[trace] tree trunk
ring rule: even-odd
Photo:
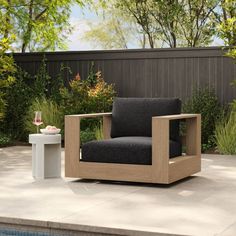
[[[154,42],[150,32],[147,33],[150,46],[150,48],[154,48]]]
[[[143,33],[143,37],[142,48],[146,48],[146,35],[147,34]]]
[[[29,19],[27,24],[27,28],[25,34],[23,36],[23,40],[21,50],[22,53],[26,52],[27,47],[30,41],[30,39],[32,31],[32,22],[31,22],[33,19],[33,6],[34,0],[31,0],[29,4],[29,12],[28,10]]]

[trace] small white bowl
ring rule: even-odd
[[[49,135],[59,134],[61,130],[62,129],[50,130],[44,129],[40,129],[40,131],[42,134]]]

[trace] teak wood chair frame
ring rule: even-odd
[[[96,114],[73,115],[69,115],[65,116],[65,176],[68,177],[90,179],[107,180],[126,181],[139,182],[154,183],[169,184],[198,172],[201,170],[201,116],[198,114],[183,114],[152,117],[152,165],[119,164],[113,163],[85,162],[80,160],[80,120],[86,118],[103,117],[103,131],[104,139],[109,139],[110,137],[111,121],[112,113],[94,113]],[[170,120],[178,120],[186,120],[186,155],[181,156],[169,159],[169,124]]]

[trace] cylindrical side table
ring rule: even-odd
[[[59,134],[52,135],[36,134],[30,134],[29,137],[29,141],[32,145],[32,174],[34,178],[39,179],[60,177],[61,175],[61,135]]]

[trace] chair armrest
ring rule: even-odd
[[[96,113],[84,114],[66,115],[65,118],[65,124],[66,124],[70,123],[74,121],[75,122],[79,122],[80,124],[80,119],[90,118],[103,117],[103,133],[104,139],[109,139],[110,137],[111,124],[111,120],[112,112],[108,112],[104,113]],[[80,127],[79,128],[80,130]]]
[[[154,173],[165,173],[161,176],[156,176],[163,181],[167,181],[168,177],[169,153],[169,143],[170,139],[169,135],[170,123],[171,120],[181,120],[186,119],[186,155],[193,155],[200,158],[201,150],[201,114],[178,114],[174,115],[158,116],[152,117],[152,165],[156,172]]]
[[[111,120],[112,112],[107,112],[105,113],[98,113],[82,114],[66,115],[65,118],[65,130],[70,128],[66,128],[68,127],[72,127],[73,126],[72,124],[74,121],[74,129],[75,127],[74,131],[80,132],[80,121],[81,119],[90,118],[103,117],[103,133],[104,139],[109,139],[110,137],[111,124]],[[73,131],[73,128],[72,129]]]
[[[98,113],[84,114],[67,115],[66,116],[66,117],[70,117],[85,118],[91,118],[105,116],[110,116],[113,114],[110,112],[106,112],[108,113]]]
[[[182,114],[171,115],[161,116],[156,116],[152,118],[157,119],[163,119],[172,120],[187,119],[196,118],[200,116],[200,114],[186,114],[182,113]]]
[[[65,176],[69,177],[72,176],[76,176],[78,172],[78,164],[80,161],[80,123],[81,119],[86,118],[104,117],[103,118],[103,133],[104,139],[109,139],[110,137],[111,121],[111,117],[112,113],[95,113],[91,114],[86,114],[70,115],[66,115],[65,118]]]

